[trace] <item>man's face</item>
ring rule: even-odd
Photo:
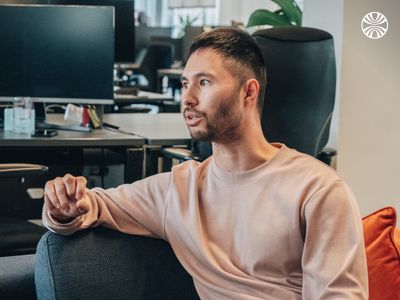
[[[192,138],[196,140],[210,141],[221,143],[227,143],[236,141],[241,138],[240,127],[242,118],[241,107],[243,105],[240,100],[241,86],[238,79],[234,77],[227,67],[228,62],[224,61],[224,57],[216,53],[211,49],[206,48],[195,52],[190,57],[183,72],[182,81],[182,105],[184,117]]]

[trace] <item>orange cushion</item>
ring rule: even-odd
[[[387,300],[400,299],[400,234],[398,229],[396,229],[396,210],[392,207],[385,207],[363,218],[364,235],[368,267],[370,300]]]

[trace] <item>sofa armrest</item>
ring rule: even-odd
[[[70,236],[63,236],[50,232],[44,235],[38,245],[35,273],[35,281],[38,299],[168,299],[199,299],[195,290],[192,278],[183,268],[178,261],[169,245],[164,241],[150,238],[123,234],[103,227],[99,227],[78,232]]]
[[[204,159],[200,157],[193,154],[193,152],[189,149],[180,148],[176,147],[170,147],[168,148],[164,148],[162,149],[162,153],[167,157],[172,159],[176,159],[180,162],[191,160],[201,161]]]

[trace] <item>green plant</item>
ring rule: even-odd
[[[302,19],[302,11],[294,0],[271,0],[281,7],[279,9],[273,12],[265,9],[259,9],[253,12],[249,18],[248,22],[247,27],[263,25],[281,26],[290,25],[300,26]]]
[[[190,17],[189,15],[186,15],[186,17],[182,16],[179,16],[179,20],[180,24],[179,25],[178,38],[182,38],[185,34],[185,27],[188,26],[192,26],[194,22],[198,20],[199,16],[194,16]]]

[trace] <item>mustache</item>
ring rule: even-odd
[[[197,115],[200,115],[204,117],[207,115],[203,112],[190,107],[186,107],[183,112],[183,116],[185,117],[187,112],[188,113],[193,113]]]

